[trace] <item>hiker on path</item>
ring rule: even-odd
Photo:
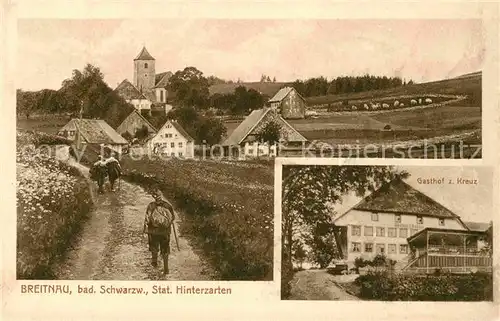
[[[170,241],[171,227],[175,219],[175,212],[172,205],[168,201],[164,199],[161,190],[154,190],[152,194],[154,201],[147,205],[143,232],[148,234],[149,249],[152,253],[152,264],[155,268],[158,264],[158,252],[160,251],[162,256],[164,265],[163,274],[169,274],[168,261],[168,257],[170,253]]]
[[[107,175],[107,171],[106,164],[102,155],[98,155],[98,160],[94,163],[90,169],[90,177],[91,179],[96,181],[98,185],[98,193],[101,193],[100,194],[104,193],[103,187],[106,175]]]

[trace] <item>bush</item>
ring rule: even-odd
[[[454,275],[450,274],[436,275],[405,275],[389,276],[387,273],[381,272],[360,276],[356,279],[355,283],[360,286],[360,298],[371,300],[402,301],[492,301],[493,297],[493,281],[492,274],[486,273],[479,273],[464,275]]]
[[[17,279],[53,279],[52,267],[65,253],[75,234],[87,217],[92,205],[91,195],[87,182],[77,170],[52,158],[37,158],[35,149],[18,148],[23,146],[22,143],[18,145],[17,158],[17,168]],[[39,137],[46,141],[47,136],[26,134],[32,137],[22,137],[20,142],[36,142]]]
[[[146,160],[134,161],[125,156],[122,165],[126,179],[146,187],[158,186],[186,215],[187,232],[200,244],[204,252],[224,280],[272,280],[273,270],[273,207],[271,194],[273,186],[272,166],[267,166],[256,163],[177,160],[173,159],[167,161],[157,160]]]

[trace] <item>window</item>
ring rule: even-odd
[[[148,66],[148,63],[145,63],[144,65],[144,69],[145,67],[147,70]]]
[[[400,228],[399,235],[402,238],[407,238],[408,236],[408,229],[406,228]]]
[[[377,221],[379,220],[378,213],[372,213],[371,216],[372,221]]]
[[[395,215],[395,222],[397,223],[401,223],[402,221],[401,215]]]
[[[253,149],[248,149],[248,154],[251,154],[249,155],[253,154]]]
[[[70,131],[70,135],[73,136],[75,135],[75,131],[71,130],[73,131]],[[444,224],[443,223],[443,225],[444,225]]]
[[[376,236],[385,237],[385,228],[381,227],[377,227],[376,230]]]
[[[361,243],[357,242],[352,242],[352,247],[351,252],[361,252]]]
[[[365,226],[364,229],[364,235],[367,236],[373,236],[373,227],[369,226]]]
[[[175,148],[175,143],[172,142],[171,144],[171,148]]]
[[[388,247],[388,254],[395,254],[397,253],[397,249],[396,244],[389,244]]]
[[[400,244],[400,254],[407,254],[408,252],[408,245],[406,244]]]
[[[444,226],[445,224],[445,220],[441,218],[440,220],[439,218],[439,224],[440,226]]]
[[[423,217],[421,216],[417,216],[417,224],[423,224]]]
[[[163,102],[164,102],[164,95],[163,91],[160,91],[160,101]]]
[[[178,153],[179,157],[182,157],[184,155],[182,154],[184,153],[180,152]]]
[[[414,234],[418,233],[419,230],[417,229],[411,229],[410,231],[410,235],[414,235]]]
[[[396,228],[388,228],[388,237],[397,237],[397,232]]]
[[[146,79],[148,75],[147,74],[143,75],[145,76]]]
[[[369,252],[369,253],[373,252],[373,243],[365,243],[365,252]]]
[[[361,228],[362,227],[358,226],[353,225],[351,228],[352,233],[350,234],[353,236],[361,236]]]
[[[179,148],[182,148],[183,146],[182,142],[179,142],[178,145]]]
[[[377,244],[376,246],[377,250],[377,254],[385,254],[385,244]]]

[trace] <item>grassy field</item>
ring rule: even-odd
[[[322,105],[347,100],[376,99],[388,96],[411,95],[440,94],[447,94],[451,95],[456,94],[467,95],[468,99],[460,102],[459,106],[481,106],[482,100],[482,78],[481,73],[474,73],[462,77],[426,83],[410,85],[395,88],[356,93],[310,97],[306,99],[307,105],[310,107],[317,105]]]
[[[27,120],[24,116],[20,117],[18,116],[16,120],[16,127],[26,130],[33,130],[47,133],[51,134],[55,134],[71,119],[67,116],[55,115],[41,115],[39,116],[33,116],[28,119]]]
[[[128,180],[147,187],[156,186],[162,189],[165,195],[174,202],[177,207],[187,215],[187,234],[193,236],[193,241],[200,246],[224,280],[272,280],[273,270],[273,168],[272,162],[232,162],[185,160],[154,160],[144,159],[137,162],[126,156],[122,161],[122,166]]]

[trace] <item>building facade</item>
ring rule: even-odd
[[[407,239],[427,228],[460,231],[467,231],[468,227],[458,216],[430,198],[415,189],[399,178],[382,186],[382,187],[365,198],[359,203],[345,213],[334,220],[335,226],[341,231],[342,239],[341,247],[343,256],[350,266],[354,265],[355,258],[372,259],[378,254],[382,254],[389,258],[406,264],[410,258],[410,247]]]
[[[121,124],[117,127],[116,131],[122,136],[127,132],[131,137],[135,137],[136,132],[144,127],[147,128],[148,135],[157,133],[157,131],[153,125],[143,116],[142,116],[140,111],[134,110],[130,115],[125,118]]]
[[[181,125],[174,121],[168,120],[162,127],[155,136],[150,139],[147,146],[156,154],[163,154],[168,156],[184,158],[190,158],[194,157],[194,139],[183,129]]]
[[[305,118],[306,107],[306,103],[304,98],[292,87],[284,87],[277,92],[268,102],[269,106],[274,109],[278,110],[284,119],[298,119]]]

